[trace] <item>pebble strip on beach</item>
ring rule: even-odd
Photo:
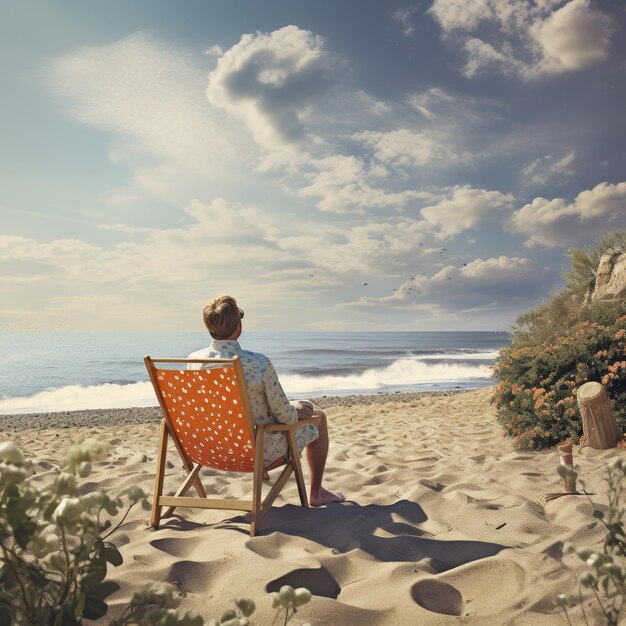
[[[8,432],[35,429],[49,429],[103,426],[118,426],[148,423],[158,423],[163,416],[159,407],[137,407],[118,409],[92,409],[86,410],[0,415],[0,431]],[[309,399],[319,408],[324,409],[337,406],[350,406],[381,404],[392,402],[410,403],[426,396],[447,396],[472,390],[466,389],[458,389],[446,391],[382,393],[371,395],[326,396]]]

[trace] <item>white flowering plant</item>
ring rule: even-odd
[[[572,625],[568,610],[580,603],[581,616],[587,626],[589,617],[585,611],[584,604],[590,594],[593,601],[593,623],[596,623],[598,617],[609,626],[617,626],[620,614],[626,601],[626,533],[624,527],[624,516],[626,511],[621,501],[623,486],[623,480],[626,475],[626,459],[619,457],[612,460],[608,465],[608,511],[604,512],[595,507],[592,515],[597,520],[590,524],[589,529],[601,522],[606,532],[602,547],[597,549],[566,544],[563,551],[567,554],[576,555],[588,568],[578,576],[578,594],[562,593],[555,598],[555,605],[563,610],[567,623]],[[579,476],[575,469],[561,465],[556,469],[562,478],[575,482]],[[584,481],[580,481],[585,495]]]
[[[304,587],[295,589],[288,585],[284,585],[278,592],[272,592],[270,595],[272,599],[272,607],[278,609],[277,618],[284,609],[284,619],[283,626],[285,626],[293,617],[299,607],[311,601],[312,595],[311,591]]]
[[[114,582],[105,580],[108,564],[116,566],[122,563],[121,554],[108,538],[125,520],[130,510],[138,504],[149,510],[150,505],[143,490],[136,486],[129,488],[123,496],[113,498],[103,491],[81,494],[78,479],[88,476],[93,462],[104,459],[108,448],[100,442],[89,440],[71,444],[67,449],[61,472],[48,487],[40,489],[36,484],[32,464],[11,441],[0,442],[0,626],[71,626],[82,623],[83,619],[99,619],[107,613],[106,598],[120,587]],[[125,505],[127,510],[114,527],[110,521],[119,515]]]
[[[90,474],[93,462],[106,458],[107,446],[98,441],[88,440],[71,444],[67,449],[60,473],[48,487],[40,489],[36,484],[32,463],[26,459],[22,451],[8,440],[0,444],[0,626],[81,626],[84,620],[101,619],[107,612],[106,598],[119,589],[119,584],[106,579],[108,565],[119,566],[122,562],[122,555],[108,539],[125,521],[131,509],[139,504],[145,509],[151,509],[146,495],[140,487],[132,486],[120,497],[112,498],[103,491],[82,494],[77,480]],[[178,612],[182,596],[175,587],[167,583],[155,583],[134,593],[131,601],[119,618],[112,620],[109,626],[204,626],[204,619],[194,611]],[[311,591],[283,586],[278,593],[270,594],[273,607],[285,612],[285,624],[292,618],[298,607],[310,601]],[[235,598],[234,607],[224,612],[219,620],[209,620],[208,626],[248,626],[255,607],[253,599]],[[126,510],[114,526],[111,521],[119,516],[126,505]]]

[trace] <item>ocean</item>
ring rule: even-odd
[[[265,333],[245,332],[240,341],[243,348],[264,353],[273,361],[284,389],[290,398],[332,395],[389,393],[400,391],[429,391],[476,388],[495,384],[490,370],[500,349],[509,346],[510,338],[506,332],[277,332]],[[0,414],[48,412],[100,408],[119,408],[157,405],[143,362],[143,357],[185,357],[191,352],[208,345],[210,338],[206,333],[175,332],[143,333],[6,333],[0,333]]]

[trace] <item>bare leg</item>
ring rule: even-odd
[[[326,416],[324,412],[315,408],[313,416],[318,418],[318,423],[319,437],[306,447],[306,451],[307,459],[310,471],[310,497],[309,499],[311,506],[321,506],[333,502],[341,502],[345,501],[345,496],[339,492],[334,493],[326,489],[322,486],[322,482],[329,446],[329,440]]]
[[[274,469],[287,463],[287,461],[285,457],[279,457],[279,458],[272,462],[267,466],[264,468],[266,472]]]

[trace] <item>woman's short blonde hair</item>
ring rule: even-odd
[[[239,322],[243,317],[243,312],[237,305],[236,301],[232,296],[224,295],[216,298],[205,305],[203,312],[203,320],[212,338],[217,339],[225,339],[231,336],[235,331]]]

